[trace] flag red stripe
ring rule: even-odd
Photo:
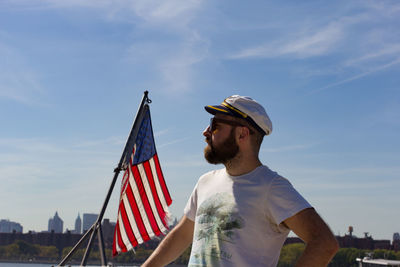
[[[126,192],[129,202],[131,205],[131,209],[134,216],[135,217],[137,226],[141,235],[143,239],[143,241],[147,241],[151,239],[150,238],[148,234],[143,221],[135,199],[133,195],[132,189],[131,186],[128,186]]]
[[[144,162],[143,165],[147,174],[148,181],[153,195],[154,202],[155,202],[158,214],[155,215],[158,215],[164,225],[166,225],[166,213],[163,208],[160,201],[155,185],[154,181],[154,177],[151,168],[150,164],[147,160],[147,162]]]
[[[122,205],[120,207],[121,216],[123,223],[124,228],[128,238],[134,248],[138,243],[130,225],[135,222],[130,222],[125,209],[130,207],[125,207],[125,205]],[[121,203],[123,204],[123,202]]]
[[[146,212],[147,217],[149,220],[152,229],[155,235],[159,236],[161,232],[156,222],[153,212],[149,203],[148,197],[143,184],[142,179],[147,179],[147,177],[141,177],[140,173],[137,166],[135,165],[136,166],[132,166],[132,170],[138,189],[142,202]]]
[[[154,160],[160,184],[163,191],[166,202],[168,206],[172,203],[172,200],[169,193],[168,189],[166,185],[162,171],[160,166],[159,161],[157,154],[155,154],[153,158]]]
[[[127,249],[125,245],[122,240],[121,235],[119,223],[118,222],[118,227],[116,228],[117,230],[117,241],[120,248],[122,252],[126,252],[127,250]]]

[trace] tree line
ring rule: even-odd
[[[36,244],[31,244],[25,241],[17,240],[13,243],[5,246],[0,246],[0,260],[5,261],[21,261],[46,262],[57,263],[69,253],[72,247],[66,247],[61,252],[54,246],[43,246]],[[379,258],[393,260],[400,260],[400,251],[396,251],[381,249],[377,249],[372,251],[353,248],[340,248],[338,252],[329,265],[331,267],[340,267],[342,266],[357,267],[356,258],[362,258],[369,255],[373,258]],[[106,256],[108,260],[117,263],[127,263],[131,264],[144,262],[154,250],[139,246],[134,253],[132,252],[123,253],[113,258],[111,249],[106,249]],[[279,260],[278,267],[289,267],[293,266],[302,253],[305,247],[303,243],[287,244],[282,248]],[[187,265],[190,255],[190,247],[173,263]],[[92,248],[88,261],[90,263],[100,263],[100,255],[98,250]],[[81,248],[75,253],[71,259],[71,263],[80,263],[85,252],[85,248]]]
[[[340,248],[328,266],[331,267],[340,267],[344,266],[351,267],[358,267],[357,258],[363,258],[367,256],[378,259],[400,260],[400,251],[394,252],[396,251],[382,249],[370,250],[366,250],[354,248]],[[289,244],[284,246],[281,251],[278,267],[290,267],[295,265],[295,263],[302,253],[305,247],[304,243],[296,243],[294,244]]]
[[[66,247],[60,252],[58,248],[54,246],[43,246],[36,244],[32,244],[21,240],[17,240],[13,243],[5,246],[0,246],[0,261],[31,262],[41,262],[58,263],[71,251],[72,247]],[[139,246],[134,252],[123,253],[115,257],[112,257],[112,249],[106,249],[105,251],[107,259],[115,263],[142,263],[148,258],[153,251],[154,250]],[[79,264],[81,261],[85,252],[86,248],[82,248],[77,250],[71,258],[69,263],[75,264],[75,263]],[[99,263],[101,258],[99,251],[94,247],[89,255],[88,263]],[[187,263],[190,255],[190,247],[174,262],[177,264],[183,264]]]

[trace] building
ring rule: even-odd
[[[23,228],[21,225],[21,224],[7,220],[0,220],[0,233],[14,233],[12,232],[22,233],[23,229]]]
[[[397,232],[393,234],[393,241],[400,240],[400,234]]]
[[[400,234],[397,232],[393,234],[393,240],[392,242],[393,250],[398,251],[400,250]]]
[[[50,232],[54,231],[54,233],[62,233],[63,231],[63,221],[58,215],[57,210],[53,218],[50,218],[48,222],[48,232]]]
[[[43,246],[55,246],[59,251],[61,257],[62,252],[65,247],[72,247],[76,245],[83,235],[75,233],[68,231],[66,233],[44,232],[37,233],[30,231],[27,233],[21,233],[17,232],[7,233],[0,233],[0,246],[4,246],[9,245],[13,243],[18,240],[26,241],[31,244],[37,244]],[[102,224],[103,236],[106,249],[112,249],[113,236],[116,223],[112,222],[108,219],[104,219]],[[97,240],[93,241],[93,246],[95,249],[98,245]],[[86,241],[82,243],[82,248],[86,247],[87,243],[87,239]],[[153,245],[154,249],[158,244],[157,242]],[[97,239],[97,235],[94,238]],[[2,266],[1,262],[0,266]]]
[[[77,234],[81,234],[82,232],[82,221],[78,212],[78,216],[75,221],[75,228],[73,232]]]
[[[108,219],[103,219],[102,228],[102,230],[105,247],[112,247],[114,236],[114,232],[116,224],[115,222],[110,222],[110,220]]]
[[[392,247],[390,240],[375,240],[370,236],[368,232],[365,232],[363,238],[359,238],[354,235],[353,234],[353,227],[349,226],[349,234],[345,234],[344,236],[336,236],[336,238],[341,248],[348,248],[353,247],[353,248],[370,250],[379,249],[385,249],[389,250],[393,248]]]
[[[84,213],[83,216],[83,223],[82,227],[83,233],[87,231],[96,221],[98,217],[98,214],[94,214]]]

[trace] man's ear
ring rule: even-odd
[[[239,134],[239,139],[244,140],[244,139],[249,137],[250,133],[249,129],[246,127],[240,127]]]

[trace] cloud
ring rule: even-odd
[[[104,12],[105,18],[112,20],[126,20],[128,23],[134,21],[133,15],[151,24],[161,24],[166,26],[166,22],[170,27],[173,23],[176,27],[180,27],[191,21],[197,10],[201,5],[203,1],[201,0],[189,0],[185,1],[175,0],[168,1],[156,0],[138,0],[134,1],[118,0],[71,0],[67,1],[49,0],[14,0],[10,1],[5,0],[0,3],[0,7],[6,8],[39,10],[54,9],[86,8],[96,10],[100,10]]]
[[[153,80],[158,82],[156,86],[168,92],[177,93],[191,91],[195,77],[195,66],[207,58],[210,44],[209,40],[201,35],[196,29],[189,26],[190,21],[195,18],[195,11],[201,1],[189,1],[192,4],[186,3],[184,9],[180,8],[171,15],[167,11],[173,8],[173,3],[164,4],[156,10],[151,9],[151,4],[142,4],[134,7],[135,11],[143,20],[139,30],[159,32],[163,33],[163,41],[150,40],[145,37],[139,40],[135,40],[127,51],[125,60],[136,65],[140,64],[142,68],[149,68],[149,71],[153,72]]]
[[[400,52],[400,44],[396,43],[394,44],[384,44],[384,46],[380,48],[371,48],[369,49],[373,51],[369,51],[365,54],[364,54],[357,58],[353,58],[346,61],[344,63],[345,66],[358,66],[370,62],[374,60],[379,60],[383,58],[386,59],[391,59],[398,56]]]
[[[155,137],[159,137],[164,135],[168,133],[170,130],[168,129],[164,129],[162,130],[156,131],[154,134]]]
[[[398,38],[393,33],[393,25],[397,25],[398,16],[400,5],[383,2],[368,1],[361,4],[351,4],[335,10],[331,17],[323,17],[315,15],[306,20],[300,21],[295,25],[290,21],[286,24],[276,25],[276,35],[266,35],[267,42],[259,41],[259,44],[253,45],[228,55],[227,59],[269,59],[280,58],[305,59],[329,56],[329,61],[325,60],[323,69],[318,63],[306,61],[307,65],[292,67],[304,77],[326,75],[337,75],[343,73],[359,73],[343,79],[344,74],[340,80],[312,91],[313,93],[347,83],[386,69],[398,64],[400,48]],[[317,68],[313,66],[317,63]]]
[[[367,71],[336,82],[327,85],[309,92],[311,94],[320,92],[334,87],[348,83],[362,78],[380,71],[382,71],[396,65],[400,63],[400,57],[396,59],[385,64],[377,66],[373,66],[371,69]]]
[[[151,86],[160,88],[164,91],[174,94],[191,91],[195,77],[195,66],[207,58],[208,54],[208,42],[198,36],[194,31],[190,33],[182,33],[178,39],[171,43],[166,42],[162,43],[149,42],[144,40],[132,44],[126,54],[125,61],[129,64],[136,66],[140,66],[140,71],[146,69],[152,73],[152,79],[156,84]]]
[[[0,54],[2,59],[0,62],[0,98],[10,99],[16,102],[24,104],[33,105],[41,104],[40,98],[44,96],[45,91],[40,83],[37,75],[28,65],[20,54],[16,50],[5,44],[0,42]]]
[[[142,0],[140,1],[135,1],[131,2],[131,8],[135,13],[138,16],[153,24],[154,23],[172,23],[176,26],[186,25],[192,18],[197,9],[199,8],[202,1],[200,0],[192,0],[184,1],[174,0],[170,1],[154,0]]]
[[[376,182],[376,177],[380,177],[380,182],[388,181],[393,182],[393,178],[397,179],[397,175],[400,171],[400,167],[396,166],[382,166],[372,167],[365,165],[367,166],[360,166],[356,167],[348,168],[343,167],[334,169],[327,168],[313,167],[294,167],[290,168],[290,172],[296,173],[296,175],[301,176],[307,177],[307,179],[302,177],[302,182],[306,183],[308,181],[313,184],[315,177],[324,177],[324,179],[319,181],[325,183],[331,181],[335,183],[340,183],[344,181],[349,184],[352,181],[358,181],[362,176],[362,182],[365,183]]]
[[[25,230],[38,230],[38,226],[46,224],[42,216],[31,218],[25,214],[34,215],[57,211],[67,218],[75,217],[79,210],[87,212],[93,211],[97,212],[101,205],[102,201],[113,175],[113,170],[117,162],[120,151],[115,153],[109,152],[108,146],[113,138],[97,141],[98,146],[84,141],[80,143],[55,143],[48,140],[28,138],[24,139],[15,138],[11,139],[0,139],[0,180],[2,184],[0,188],[0,195],[5,199],[14,199],[13,209],[6,205],[0,205],[1,211],[23,224]],[[72,225],[73,221],[67,224],[68,218],[65,225]],[[115,198],[119,194],[113,194]]]
[[[89,148],[100,147],[108,145],[115,146],[121,146],[121,147],[125,144],[126,138],[124,137],[117,137],[113,136],[105,139],[95,140],[85,140],[71,146],[74,148]]]
[[[133,1],[115,0],[111,1],[99,0],[76,0],[68,1],[46,0],[18,0],[16,1],[7,1],[1,5],[5,8],[42,10],[61,9],[59,10],[89,9],[98,14],[105,20],[121,22],[127,25],[132,25],[131,30],[135,36],[140,34],[141,38],[135,38],[126,54],[126,62],[134,64],[140,62],[142,69],[147,67],[149,72],[154,72],[153,80],[158,82],[152,87],[158,87],[167,92],[178,93],[191,90],[195,74],[194,66],[207,58],[209,43],[207,39],[201,36],[197,30],[190,25],[202,9],[203,0],[189,0],[185,1],[175,0],[170,1],[154,0],[141,0]],[[3,93],[0,95],[22,102],[32,101],[28,93],[20,88],[27,88],[31,91],[38,91],[42,89],[35,75],[23,70],[28,68],[18,68],[18,72],[13,71],[8,73],[2,72],[3,80],[9,80],[7,88],[1,88]],[[161,33],[162,41],[157,40]],[[21,84],[15,84],[17,80]]]
[[[276,25],[278,34],[265,36],[270,39],[266,42],[261,40],[258,44],[242,49],[230,54],[225,58],[234,60],[249,59],[273,59],[277,58],[302,59],[325,57],[323,67],[314,61],[304,61],[307,65],[293,66],[296,74],[305,77],[327,75],[341,76],[337,81],[313,90],[309,93],[314,93],[322,91],[361,79],[372,74],[383,71],[398,65],[400,48],[398,36],[393,35],[393,25],[397,25],[398,17],[400,10],[400,5],[382,2],[378,3],[369,1],[359,5],[348,5],[342,9],[336,10],[336,19],[314,16],[305,21],[299,21],[297,26],[289,22],[285,25]],[[328,56],[330,60],[325,60]]]
[[[180,143],[189,139],[190,139],[189,137],[186,137],[178,139],[165,143],[164,143],[158,146],[158,148],[162,148],[166,146],[168,146],[174,144]]]
[[[208,56],[209,41],[205,38],[194,28],[189,25],[194,20],[201,7],[202,1],[198,0],[183,1],[156,1],[152,1],[134,1],[131,7],[134,13],[145,22],[141,25],[142,28],[160,31],[167,34],[167,38],[171,38],[174,41],[170,42],[139,41],[133,44],[129,53],[129,58],[153,65],[154,69],[161,79],[160,86],[166,91],[175,93],[189,91],[191,90],[194,77],[194,72],[193,67],[204,60]]]
[[[17,138],[2,138],[0,141],[1,154],[0,152],[0,172],[2,179],[7,179],[12,184],[16,181],[30,181],[33,183],[47,181],[57,181],[61,184],[65,183],[69,178],[73,180],[77,179],[86,173],[98,172],[99,169],[103,169],[107,166],[112,169],[113,160],[118,160],[119,152],[114,144],[114,139],[100,140],[96,142],[83,141],[78,143],[56,143],[46,140],[42,140],[30,138],[21,139]],[[89,176],[84,179],[92,179]]]
[[[316,145],[317,144],[303,144],[299,145],[296,145],[286,146],[274,148],[269,148],[261,149],[261,152],[275,153],[291,151],[297,150],[301,150],[308,149]]]
[[[321,55],[331,51],[332,47],[343,38],[344,32],[345,19],[337,22],[333,22],[324,27],[314,30],[308,30],[299,34],[295,34],[288,36],[284,36],[279,40],[247,48],[246,48],[227,57],[230,59],[261,58],[271,58],[285,56],[292,56],[298,58],[306,58]]]
[[[103,149],[110,146],[120,145],[124,142],[123,138],[113,137],[108,137],[110,138],[95,140],[81,140],[77,142],[68,143],[58,142],[57,143],[46,140],[34,138],[0,138],[0,147],[2,147],[2,152],[9,151],[17,153],[28,154],[30,153],[39,155],[52,154],[68,154],[72,153],[81,154],[97,154]]]
[[[375,13],[387,18],[388,17],[397,17],[400,12],[400,4],[396,1],[365,1],[365,3],[370,10]]]
[[[10,197],[21,194],[28,198],[34,198],[36,204],[36,195],[46,193],[49,208],[44,206],[41,208],[48,209],[53,205],[49,192],[64,194],[70,190],[81,190],[76,188],[76,184],[85,185],[93,184],[84,188],[87,194],[96,195],[96,190],[102,190],[103,184],[98,182],[111,176],[114,166],[119,158],[121,152],[116,150],[114,154],[107,141],[105,142],[98,141],[98,146],[93,146],[82,149],[80,143],[55,143],[47,140],[31,139],[19,139],[0,139],[0,179],[2,183],[0,190],[1,195]]]
[[[207,57],[209,44],[207,40],[203,39],[194,30],[190,34],[186,35],[184,42],[180,44],[181,48],[176,50],[174,53],[167,55],[160,59],[158,65],[158,69],[165,84],[165,89],[171,92],[182,92],[191,91],[194,72],[193,67],[202,61]]]
[[[163,167],[168,168],[178,168],[181,170],[185,168],[188,168],[193,170],[194,167],[204,167],[210,168],[205,161],[204,158],[199,157],[196,159],[190,159],[175,161],[164,161],[163,163]],[[197,177],[193,177],[191,178],[195,178]]]
[[[302,187],[304,187],[308,189],[309,190],[323,190],[336,191],[338,192],[346,190],[347,192],[350,191],[354,193],[354,191],[372,190],[376,190],[378,189],[380,190],[390,188],[394,186],[387,183],[377,182],[367,182],[361,183],[357,181],[351,181],[344,183],[333,182],[333,181],[329,182],[323,181],[325,180],[317,181],[313,180],[313,181],[302,183]],[[365,192],[366,194],[369,192]]]

